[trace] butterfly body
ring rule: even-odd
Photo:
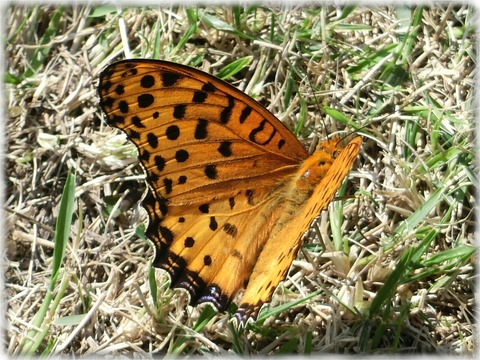
[[[174,63],[150,60],[127,60],[110,65],[101,73],[99,89],[101,105],[107,116],[108,123],[121,129],[138,148],[139,158],[147,176],[148,190],[143,202],[150,219],[146,234],[155,246],[154,266],[165,270],[170,274],[172,287],[183,287],[189,292],[191,304],[210,302],[223,311],[244,286],[246,290],[239,302],[238,318],[243,321],[249,317],[255,318],[261,305],[269,300],[275,288],[284,277],[301,243],[301,238],[319,212],[328,205],[352,165],[361,145],[361,137],[356,137],[344,149],[337,139],[325,140],[310,157],[295,136],[269,112],[241,91],[206,73]]]

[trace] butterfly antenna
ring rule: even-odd
[[[313,96],[316,108],[321,115],[322,112],[321,106],[317,95],[316,97],[316,92],[313,86],[311,81],[309,81],[308,74],[302,74],[302,78],[301,82],[305,82],[308,86]],[[311,61],[305,57],[302,53],[302,49],[300,48],[300,44],[297,40],[294,45],[299,55],[307,64]],[[330,136],[324,117],[320,116],[320,121],[325,132],[327,138]],[[315,134],[314,140],[311,142],[314,149],[318,141],[318,135]]]
[[[357,126],[355,122],[351,121],[347,124],[354,128],[354,130],[348,133],[344,136],[340,138],[340,141],[342,141],[346,138],[350,136],[354,133],[359,133],[369,125],[369,123],[366,124],[362,126]],[[393,114],[400,112],[402,110],[409,105],[411,103],[407,103],[400,106],[394,110]],[[390,116],[392,116],[391,112],[388,113],[376,119],[375,121],[380,121],[380,122],[386,119]],[[370,117],[366,119],[368,121],[371,117],[370,115]]]

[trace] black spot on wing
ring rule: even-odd
[[[137,97],[138,105],[141,108],[146,108],[150,106],[154,103],[154,96],[150,94],[142,94]]]
[[[182,76],[178,74],[171,72],[166,71],[161,73],[161,79],[163,86],[168,87],[170,87],[176,84],[179,79],[181,79]]]
[[[228,106],[222,110],[221,114],[220,115],[220,122],[224,124],[228,123],[230,120],[232,112],[235,102],[234,103],[234,98],[230,95],[228,95]]]
[[[234,238],[237,237],[238,233],[238,230],[236,226],[232,224],[228,223],[226,223],[223,225],[223,229],[225,232],[227,234]]]
[[[231,141],[223,141],[220,145],[218,149],[218,152],[224,157],[229,157],[232,155],[232,151],[231,146],[232,145]]]
[[[206,166],[204,172],[205,170],[205,175],[210,179],[216,179],[218,174],[217,175],[216,165],[211,164]]]
[[[275,135],[276,133],[276,129],[265,119],[263,119],[260,123],[258,127],[255,128],[250,132],[249,137],[250,141],[260,145],[265,145],[269,144]],[[264,135],[262,136],[267,138],[264,139],[260,139],[260,135]],[[269,134],[265,134],[266,130],[271,132]],[[270,125],[267,130],[266,126],[267,124]]]
[[[200,140],[204,139],[206,138],[208,133],[207,131],[207,127],[208,123],[207,120],[201,119],[199,119],[196,126],[194,135],[195,139]]]
[[[143,76],[140,82],[140,86],[144,88],[150,88],[155,85],[155,80],[153,76],[149,75],[144,75],[146,76]]]

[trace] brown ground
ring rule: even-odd
[[[13,6],[5,9],[7,22],[4,35],[6,72],[4,97],[6,106],[5,136],[5,297],[7,330],[5,340],[7,354],[26,353],[33,335],[40,345],[34,353],[57,354],[194,354],[212,352],[244,354],[315,353],[398,353],[471,354],[475,351],[474,324],[474,257],[472,253],[476,181],[473,109],[474,71],[476,56],[473,9],[463,5],[423,9],[418,27],[408,28],[420,9],[356,8],[342,19],[340,8],[258,8],[252,12],[208,8],[186,11],[185,7],[124,9],[121,19],[115,12],[99,13],[100,7]],[[350,175],[349,197],[337,205],[342,221],[333,235],[326,212],[319,217],[287,278],[272,299],[271,308],[307,297],[320,290],[312,299],[296,305],[239,334],[230,326],[228,314],[215,314],[205,327],[194,327],[203,309],[186,307],[185,295],[169,291],[165,274],[157,273],[158,307],[154,306],[147,276],[153,250],[136,232],[147,216],[138,204],[144,190],[143,173],[136,159],[135,148],[116,130],[107,126],[98,105],[96,86],[102,67],[126,56],[129,50],[136,57],[155,57],[192,65],[214,74],[233,61],[251,55],[251,65],[227,80],[262,102],[293,130],[306,109],[308,119],[297,135],[307,146],[313,137],[344,129],[361,133],[365,140],[359,159]],[[53,263],[54,236],[60,201],[68,172],[76,173],[74,215],[67,247],[48,313],[36,326],[45,331],[44,338],[35,333],[34,317],[48,293]],[[373,299],[396,274],[400,277],[376,312],[371,313]],[[327,117],[318,107],[333,107],[355,124],[346,128],[339,118]],[[420,255],[416,262],[402,257],[410,248]],[[293,85],[291,102],[284,96]],[[423,242],[434,233],[432,243]]]

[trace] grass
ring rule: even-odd
[[[101,5],[57,6],[12,5],[6,9],[4,90],[7,106],[5,226],[9,232],[6,242],[5,278],[7,333],[6,340],[8,354],[79,355],[130,354],[222,354],[259,355],[331,353],[340,354],[418,353],[471,355],[475,353],[474,282],[476,251],[474,240],[477,177],[474,117],[474,9],[464,4],[443,7],[306,7],[289,5],[218,8],[173,6],[118,9]],[[159,58],[197,67],[227,80],[266,106],[294,132],[307,148],[320,136],[357,132],[365,138],[358,162],[327,213],[322,213],[310,231],[289,273],[255,323],[239,330],[229,322],[230,313],[218,313],[210,306],[188,307],[186,294],[168,289],[168,276],[152,269],[153,249],[143,235],[146,214],[139,205],[145,179],[136,159],[134,146],[106,124],[98,106],[96,87],[100,71],[109,63],[127,57]],[[68,197],[70,211],[63,210]]]

